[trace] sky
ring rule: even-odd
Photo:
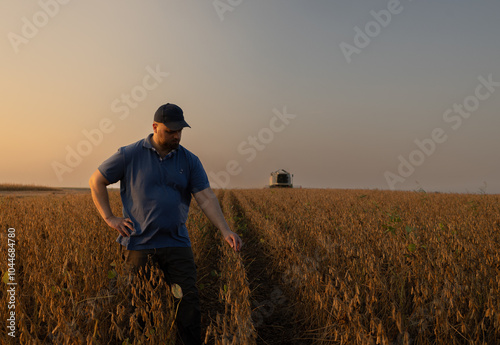
[[[416,190],[462,193],[500,193],[500,113],[500,2],[496,0],[438,0],[284,1],[216,0],[110,1],[43,0],[37,1],[4,1],[0,3],[0,61],[1,71],[0,182],[88,188],[88,179],[95,169],[119,148],[142,139],[152,132],[153,113],[165,102],[180,105],[190,126],[183,131],[181,144],[200,158],[213,188],[260,188],[268,185],[270,173],[283,168],[294,175],[294,185],[309,188]]]

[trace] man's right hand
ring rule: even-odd
[[[104,220],[108,225],[118,231],[121,236],[126,237],[130,237],[130,234],[134,231],[133,222],[128,218],[124,218],[113,216],[112,216]]]

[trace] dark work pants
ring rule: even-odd
[[[197,345],[201,344],[201,315],[200,311],[198,291],[196,287],[196,268],[192,251],[190,247],[169,247],[163,248],[140,250],[136,251],[132,250],[124,250],[124,257],[127,264],[131,265],[135,271],[147,264],[150,259],[150,264],[157,264],[164,274],[168,284],[177,284],[182,288],[183,295],[178,308],[176,323],[178,329],[178,333],[184,345]]]

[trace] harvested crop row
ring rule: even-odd
[[[219,270],[220,262],[223,258],[220,248],[218,230],[214,227],[203,213],[196,202],[192,202],[190,208],[188,220],[186,225],[188,229],[196,265],[197,265],[197,283],[200,299],[200,305],[202,316],[202,339],[204,336],[209,343],[215,342],[215,337],[212,331],[213,324],[217,324],[217,318],[221,318],[225,313],[225,307],[224,302],[220,300],[219,294],[221,283],[221,275]],[[216,191],[219,196],[221,191]]]
[[[242,257],[249,281],[251,292],[250,298],[253,309],[252,314],[252,320],[257,332],[257,344],[263,344],[306,345],[312,342],[308,337],[301,311],[297,309],[292,297],[286,294],[286,286],[283,280],[287,278],[284,274],[273,262],[272,255],[269,251],[259,231],[253,228],[249,223],[244,210],[239,203],[233,190],[228,190],[226,194],[225,203],[231,205],[232,213],[230,219],[234,220],[234,227],[243,238],[245,243]]]
[[[326,291],[324,277],[315,268],[310,266],[308,261],[304,257],[294,238],[282,232],[276,223],[269,220],[257,210],[256,205],[252,203],[240,193],[236,193],[239,204],[243,208],[250,227],[266,246],[271,256],[276,269],[282,271],[282,278],[288,289],[288,294],[296,298],[290,303],[296,303],[303,316],[307,321],[307,327],[320,331],[311,332],[315,340],[334,341],[336,336],[340,341],[347,335],[339,334],[330,321],[331,315],[328,307],[330,303],[324,298]]]
[[[256,336],[251,317],[250,292],[245,267],[243,263],[241,255],[233,250],[225,241],[223,237],[218,232],[219,246],[222,256],[219,262],[219,266],[221,274],[221,284],[219,294],[219,299],[225,303],[225,311],[223,315],[218,315],[216,322],[207,331],[207,337],[211,332],[214,336],[216,345],[223,344],[255,344],[255,340]],[[227,193],[221,191],[219,194],[219,199],[222,204],[222,208],[229,226],[236,231],[235,216],[234,210]]]

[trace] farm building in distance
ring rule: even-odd
[[[283,187],[287,188],[285,187],[292,188],[293,186],[293,174],[288,173],[288,172],[283,169],[281,169],[271,173],[269,185],[270,188]]]

